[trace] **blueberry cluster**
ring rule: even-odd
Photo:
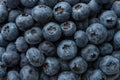
[[[0,80],[120,80],[120,0],[0,0]]]

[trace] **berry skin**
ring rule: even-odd
[[[16,19],[18,15],[20,15],[22,12],[19,10],[12,10],[9,12],[8,21],[11,22],[15,22]]]
[[[84,3],[79,3],[75,5],[74,5],[72,9],[72,15],[73,19],[77,21],[84,20],[88,18],[90,13],[90,10],[88,5]],[[84,12],[84,13],[83,14],[83,12]]]
[[[78,31],[79,30],[83,30],[84,32],[87,28],[89,24],[89,23],[88,19],[85,20],[76,22],[77,26]]]
[[[25,53],[23,53],[19,56],[21,57],[20,62],[20,66],[21,68],[27,65],[29,65],[29,62],[27,58]]]
[[[43,66],[43,70],[46,75],[51,76],[52,76],[58,73],[60,69],[60,63],[58,59],[54,57],[47,57]]]
[[[7,74],[7,79],[10,80],[21,80],[20,77],[19,73],[17,71],[11,70],[13,71],[9,71]]]
[[[6,51],[16,51],[17,53],[17,49],[16,46],[14,42],[12,42],[8,44],[6,48]]]
[[[0,79],[6,76],[7,71],[3,68],[0,68]]]
[[[68,21],[63,23],[62,22],[61,27],[62,31],[65,36],[71,36],[75,33],[76,29],[76,24],[75,23],[71,21]]]
[[[42,71],[41,71],[39,76],[39,80],[49,80],[50,78]]]
[[[20,0],[6,0],[6,6],[10,8],[17,8],[20,3]]]
[[[39,78],[39,74],[37,70],[35,70],[37,69],[31,66],[27,65],[21,68],[23,69],[20,70],[20,74],[21,80],[38,80]]]
[[[112,10],[116,13],[119,18],[120,16],[120,8],[119,10],[120,6],[120,1],[118,0],[119,1],[115,1],[112,6]]]
[[[114,43],[117,48],[120,48],[120,31],[119,31],[115,33],[114,38]]]
[[[88,42],[88,38],[86,33],[84,31],[80,30],[78,31],[76,31],[74,37],[76,43],[78,47],[85,47],[86,46]]]
[[[45,5],[38,5],[36,6],[32,9],[31,14],[35,21],[39,22],[40,23],[46,23],[51,20],[52,16],[53,18],[53,13],[51,8]]]
[[[31,28],[31,27],[34,23],[34,21],[31,15],[25,14],[20,14],[16,19],[16,24],[21,31],[24,31],[30,28]]]
[[[52,42],[48,41],[43,41],[45,42],[40,43],[39,48],[40,52],[46,55],[47,56],[54,56],[56,52],[56,48],[54,44]]]
[[[60,2],[56,4],[53,10],[55,20],[59,22],[63,22],[67,21],[70,17],[71,16],[72,8],[70,4],[66,2]]]
[[[115,33],[115,29],[107,29],[107,39],[106,37],[107,40],[105,41],[109,41],[113,40],[113,38]]]
[[[0,23],[2,23],[6,21],[8,17],[8,11],[6,7],[7,6],[5,6],[1,4],[0,5]]]
[[[83,73],[87,70],[88,66],[87,62],[81,57],[77,57],[71,61],[69,67],[70,65],[71,70],[76,73],[78,74],[82,74]]]
[[[13,41],[14,40],[19,36],[19,32],[18,28],[15,23],[10,22],[6,24],[2,27],[1,33],[4,39],[9,41]]]
[[[66,61],[60,59],[60,64],[62,72],[63,71],[69,71],[70,70],[69,63],[70,62]]]
[[[95,0],[91,0],[88,4],[89,7],[91,12],[90,15],[93,16],[94,16],[100,12],[101,8],[101,7],[97,2],[96,4]]]
[[[99,4],[105,4],[109,3],[109,0],[94,0]]]
[[[35,6],[38,0],[20,0],[21,4],[26,7],[30,8]]]
[[[43,4],[48,6],[52,8],[58,3],[58,0],[39,0],[40,4]]]
[[[32,9],[33,8],[25,8],[24,11],[25,14],[31,15]]]
[[[6,51],[8,52],[4,52],[2,56],[2,60],[5,64],[7,67],[12,67],[18,64],[20,59],[20,55],[16,52],[14,51]]]
[[[118,73],[120,68],[120,63],[118,59],[112,56],[105,56],[105,58],[104,56],[102,60],[101,58],[100,64],[100,68],[105,74],[109,75],[113,75]]]
[[[62,1],[67,2],[72,6],[73,6],[78,3],[79,3],[79,0],[59,0]]]
[[[7,46],[9,42],[4,39],[1,33],[0,34],[0,46],[3,47]]]
[[[99,18],[91,18],[89,21],[89,26],[90,24],[99,23],[100,22]]]
[[[30,63],[31,64],[36,67],[39,67],[43,65],[45,58],[43,54],[36,48],[32,47],[33,48],[29,48],[26,53],[26,57]]]
[[[77,53],[77,47],[74,41],[70,40],[65,40],[61,41],[57,48],[57,54],[61,59],[65,60],[69,60],[75,57]]]
[[[118,73],[114,75],[108,75],[106,80],[119,80],[120,74],[120,73]]]
[[[41,42],[43,38],[42,36],[42,32],[40,28],[36,27],[34,27],[30,29],[25,32],[24,37],[27,43],[31,45],[37,44]]]
[[[50,22],[48,23],[44,26],[42,31],[43,35],[43,36],[46,40],[54,42],[58,40],[59,39],[60,39],[62,32],[62,31],[60,27],[57,23],[54,22]]]
[[[3,53],[5,52],[5,48],[4,47],[0,47],[0,61],[1,61]]]
[[[70,71],[63,71],[65,72],[61,72],[58,76],[58,79],[56,80],[77,80],[76,74]]]
[[[100,51],[101,56],[102,55],[106,55],[111,54],[113,50],[113,46],[109,43],[104,43],[99,47]]]
[[[96,70],[89,70],[85,73],[84,78],[84,80],[107,80],[107,78],[105,74],[100,70],[98,69],[94,69]]]
[[[101,14],[100,19],[100,23],[102,24],[107,28],[112,28],[116,25],[117,21],[117,16],[114,11],[110,10],[106,10],[108,11],[105,11]]]
[[[88,36],[89,41],[94,44],[98,44],[97,45],[102,43],[106,40],[107,36],[107,31],[105,27],[101,24],[97,23],[93,23],[95,24],[91,24],[87,29],[86,32]]]
[[[85,60],[89,62],[94,61],[97,59],[100,53],[99,49],[97,48],[98,47],[92,44],[88,44],[87,46],[82,49],[80,55],[81,53],[81,55]]]
[[[120,61],[120,51],[113,51],[112,56],[116,58]]]
[[[15,43],[16,47],[19,52],[23,52],[27,51],[28,47],[28,45],[25,40],[23,36],[21,36],[17,38]]]

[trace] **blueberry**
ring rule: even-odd
[[[61,41],[57,48],[57,54],[61,59],[65,60],[69,60],[75,57],[77,53],[77,47],[74,41],[70,40],[65,40]]]
[[[46,24],[43,28],[42,32],[45,39],[49,41],[53,41],[53,42],[58,40],[59,39],[60,39],[62,32],[61,28],[60,27],[57,23],[53,22],[50,22]]]
[[[36,67],[39,67],[43,65],[45,59],[44,55],[36,48],[32,47],[28,49],[26,53],[26,56],[28,60],[30,63],[31,64]]]
[[[58,3],[54,6],[54,7],[53,11],[55,20],[59,22],[63,22],[67,21],[70,17],[71,16],[72,8],[70,4],[66,2],[60,2]]]
[[[8,72],[7,75],[7,80],[21,80],[20,77],[19,73],[17,71],[13,70],[12,70]]]
[[[1,4],[0,5],[0,23],[2,23],[6,21],[8,17],[8,11],[6,7],[7,6],[5,6]]]
[[[65,72],[61,72],[58,76],[58,79],[56,80],[77,80],[76,74],[70,71],[63,71]]]
[[[71,21],[68,21],[63,23],[62,22],[61,27],[62,31],[65,36],[71,36],[75,33],[76,29],[76,24],[75,23]]]
[[[79,30],[81,30],[85,31],[87,28],[89,24],[89,20],[87,19],[85,20],[76,22],[77,28]]]
[[[91,18],[89,21],[89,26],[90,24],[99,23],[100,22],[99,18]]]
[[[100,52],[97,46],[96,46],[92,44],[89,44],[81,50],[81,53],[80,53],[83,58],[88,61],[95,61],[99,56]]]
[[[58,79],[58,75],[56,76],[57,75],[50,77],[49,80],[57,80]]]
[[[36,21],[40,23],[45,23],[51,20],[53,15],[52,9],[49,7],[45,5],[38,5],[36,6],[32,9],[31,14],[35,21]]]
[[[120,8],[119,10],[120,6],[120,1],[118,0],[119,1],[115,1],[112,6],[112,10],[114,10],[114,12],[118,15],[116,16],[120,17]]]
[[[106,10],[108,11],[105,11],[101,14],[100,19],[100,23],[102,24],[107,28],[112,28],[116,25],[117,21],[117,16],[114,11],[110,10]]]
[[[73,6],[78,3],[79,3],[79,0],[59,0],[62,1],[67,2],[72,6]]]
[[[58,0],[39,0],[40,4],[43,4],[48,6],[52,8],[53,7],[58,3]]]
[[[58,73],[60,69],[60,63],[58,59],[54,57],[47,57],[44,64],[43,69],[44,73],[50,76],[52,76]]]
[[[39,48],[40,52],[46,55],[47,56],[54,56],[54,55],[56,52],[56,48],[54,44],[52,42],[48,41],[43,41],[45,42],[40,43]]]
[[[101,56],[102,55],[106,55],[111,54],[113,50],[113,46],[109,43],[104,43],[99,47],[100,51]]]
[[[91,24],[87,29],[86,32],[88,36],[89,41],[94,44],[100,44],[104,42],[106,40],[107,36],[107,31],[105,27],[101,24],[97,23],[93,23],[95,24]]]
[[[4,39],[1,33],[0,34],[0,46],[3,47],[7,46],[7,45],[9,42]]]
[[[109,3],[110,0],[94,0],[99,4],[105,4]]]
[[[113,75],[119,73],[120,66],[119,62],[120,63],[118,59],[112,56],[105,56],[105,58],[104,56],[102,60],[101,58],[100,64],[100,68],[105,74],[109,75]]]
[[[16,9],[17,10],[12,10],[9,12],[8,21],[11,22],[15,22],[16,19],[18,15],[20,15],[22,12],[21,11]]]
[[[107,40],[105,41],[112,41],[115,33],[115,29],[107,29],[107,39],[106,37]]]
[[[86,33],[84,31],[80,30],[78,31],[76,31],[74,37],[76,43],[78,47],[85,47],[86,46],[88,42],[88,38]]]
[[[119,34],[120,36],[120,31],[119,31],[115,33],[114,38],[114,43],[118,49],[119,47],[120,49],[120,38]]]
[[[26,0],[28,1],[24,0],[20,0],[21,4],[26,7],[31,8],[29,7],[34,7],[36,4],[38,0]]]
[[[11,42],[7,45],[6,50],[7,51],[17,51],[17,50],[16,46],[14,42]]]
[[[93,70],[91,70],[90,72],[90,70],[86,72],[84,77],[85,79],[83,80],[107,80],[106,76],[101,70],[97,69]]]
[[[72,9],[72,15],[73,19],[77,21],[84,20],[88,18],[90,14],[90,10],[88,5],[84,3],[79,3],[75,5],[74,5]]]
[[[49,80],[50,78],[42,71],[41,70],[40,74],[39,78],[40,76],[39,80]]]
[[[2,56],[2,60],[8,67],[12,67],[18,64],[20,59],[20,56],[17,52],[13,51],[7,51],[5,52],[4,52]]]
[[[24,33],[24,37],[27,43],[32,45],[37,44],[41,42],[43,38],[42,36],[42,32],[40,28],[36,27],[34,27],[28,30]]]
[[[97,15],[100,11],[101,10],[101,6],[97,3],[96,4],[95,0],[91,0],[88,4],[89,7],[91,12],[90,15],[93,16]]]
[[[15,23],[10,22],[6,24],[2,27],[1,33],[4,39],[9,41],[13,41],[14,40],[19,36],[19,32],[18,28]]]
[[[88,66],[87,62],[81,57],[77,57],[71,61],[69,67],[70,65],[71,70],[76,73],[78,74],[82,74],[83,73],[87,70]]]
[[[92,0],[80,0],[80,2],[84,3],[88,3],[87,4]]]
[[[118,73],[114,75],[108,75],[106,80],[119,80],[120,76],[120,73]]]
[[[22,69],[21,67],[20,74],[21,80],[38,80],[39,78],[39,74],[37,70],[35,70],[37,69],[31,66],[26,65],[26,67],[25,65]]]
[[[120,51],[113,51],[112,56],[118,59],[120,63]]]
[[[0,79],[4,77],[5,77],[7,72],[6,69],[0,67]]]
[[[20,0],[6,0],[6,6],[10,8],[17,8],[20,3]]]
[[[28,47],[28,45],[25,40],[23,36],[21,36],[17,38],[15,42],[16,47],[19,52],[23,52],[27,51]]]
[[[30,64],[29,63],[29,62],[27,58],[25,53],[23,53],[19,56],[21,57],[20,62],[20,67],[22,67]]]
[[[66,71],[70,70],[69,63],[70,62],[66,61],[60,59],[60,63],[61,69],[62,71]]]
[[[2,57],[2,56],[5,51],[5,48],[4,47],[0,47],[0,62]]]
[[[24,11],[25,14],[27,14],[31,15],[32,9],[33,8],[25,8]]]
[[[16,19],[16,25],[18,26],[20,30],[24,31],[30,28],[31,28],[34,23],[34,21],[31,15],[25,14],[20,14]]]

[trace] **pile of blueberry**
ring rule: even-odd
[[[120,0],[0,0],[0,80],[120,80]]]

